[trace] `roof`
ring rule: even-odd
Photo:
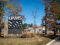
[[[33,26],[30,28],[41,28],[45,26],[43,26]]]

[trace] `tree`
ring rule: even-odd
[[[22,25],[23,29],[26,29],[28,24],[25,23]]]
[[[1,28],[3,28],[3,24],[2,26],[1,21],[3,19],[4,13],[4,7],[5,7],[8,0],[0,0],[0,37],[1,35]]]
[[[30,24],[25,23],[22,25],[23,29],[26,29],[33,26],[34,25]]]
[[[12,14],[13,13],[13,14],[17,14],[22,11],[21,4],[20,4],[20,0],[0,0],[0,36],[1,36],[1,28],[2,28],[1,20],[3,19],[3,16],[6,16],[4,14],[6,12],[6,9],[4,10],[5,7],[7,7],[7,10],[9,10],[9,12],[7,13]],[[17,4],[17,6],[15,4]],[[16,3],[14,4],[14,3]],[[17,2],[16,2],[17,1]],[[12,3],[11,2],[12,2]],[[19,3],[18,3],[19,2]],[[12,10],[12,11],[11,11]],[[8,15],[7,15],[8,16]]]
[[[32,27],[34,25],[32,24],[28,24],[28,27]]]
[[[45,25],[45,30],[46,28],[45,34],[47,34],[47,28],[53,30],[54,30],[54,35],[56,35],[57,31],[57,26],[58,28],[57,23],[57,14],[59,14],[59,9],[56,9],[59,7],[56,7],[60,5],[56,3],[58,3],[58,1],[56,0],[45,0],[45,8],[46,6],[45,11],[45,17],[44,15],[43,19],[45,22],[44,21]],[[58,16],[59,18],[59,15]]]
[[[1,23],[1,21],[3,18],[4,13],[4,9],[3,9],[5,5],[6,2],[5,2],[1,0],[0,1],[0,37],[1,35],[1,28],[3,27]]]

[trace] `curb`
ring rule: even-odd
[[[58,37],[54,39],[45,45],[50,45],[58,39],[60,37]]]

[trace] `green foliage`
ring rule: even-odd
[[[0,24],[4,26],[4,22],[3,22]]]
[[[57,19],[60,20],[60,15],[57,15]]]
[[[4,27],[4,26],[3,22],[1,25],[1,19],[2,21],[4,14],[3,16],[4,10],[4,6],[3,5],[5,4],[0,1],[0,29]]]
[[[22,25],[23,29],[26,29],[27,28],[27,24],[25,23]]]
[[[32,27],[34,25],[32,24],[28,24],[28,27]]]
[[[23,29],[26,29],[28,27],[32,27],[33,25],[34,24],[29,24],[25,23],[22,25]]]
[[[0,28],[4,28],[4,22],[2,22]]]

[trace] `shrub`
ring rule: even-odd
[[[31,38],[35,36],[35,34],[31,33],[23,33],[22,36],[22,38]]]

